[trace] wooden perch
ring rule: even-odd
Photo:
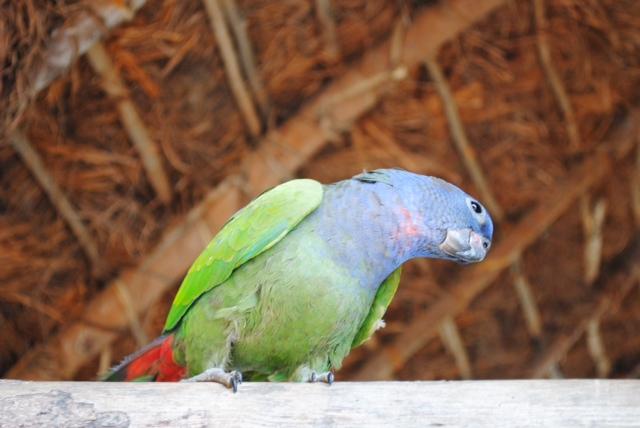
[[[145,4],[146,0],[93,0],[84,2],[84,6],[77,6],[78,13],[73,15],[58,29],[54,31],[38,66],[36,66],[32,80],[33,95],[45,88],[55,79],[66,71],[78,57],[87,52],[92,45],[106,35],[108,31],[126,21],[132,19],[135,13]]]
[[[327,101],[347,91],[362,80],[386,71],[389,48],[388,42],[368,53],[344,75],[333,83],[279,129],[269,133],[254,153],[247,154],[239,168],[240,173],[228,177],[206,196],[204,200],[190,211],[182,223],[164,235],[157,246],[137,268],[124,271],[87,305],[81,320],[73,321],[62,327],[56,335],[27,352],[7,374],[8,378],[39,379],[71,379],[80,367],[95,357],[129,325],[129,319],[121,304],[115,284],[118,280],[127,288],[137,314],[143,313],[177,283],[213,235],[242,204],[245,196],[253,197],[262,191],[288,178],[328,141],[331,135],[319,121],[323,107]],[[417,64],[426,56],[438,50],[442,44],[502,4],[504,0],[457,0],[442,3],[437,6],[425,9],[416,19],[407,32],[402,61],[409,66]],[[374,105],[383,92],[378,90],[359,93],[336,105],[333,111],[346,122],[353,122]]]
[[[640,380],[576,380],[554,381],[527,380],[521,381],[382,382],[338,382],[333,385],[282,383],[244,383],[236,395],[216,384],[170,383],[155,384],[143,383],[33,382],[0,381],[0,426],[93,426],[97,427],[210,426],[348,427],[353,426],[380,427],[396,426],[409,427],[539,427],[612,427],[635,426],[640,419]]]
[[[95,275],[100,276],[106,272],[106,267],[98,252],[98,247],[91,234],[82,221],[80,216],[63,191],[58,185],[53,177],[49,172],[43,162],[40,156],[26,136],[21,131],[14,131],[10,137],[11,144],[35,178],[59,214],[65,221],[78,241],[89,260],[91,264]]]
[[[572,331],[560,334],[542,355],[537,358],[530,371],[530,377],[542,377],[549,367],[561,360],[582,336],[588,328],[590,322],[599,320],[612,309],[618,307],[629,293],[640,282],[640,267],[638,263],[640,256],[640,236],[636,236],[632,242],[631,247],[615,260],[611,262],[608,271],[608,275],[601,276],[601,284],[596,284],[596,289],[602,289],[592,303],[589,309],[585,310],[585,315]]]
[[[172,197],[172,190],[167,173],[164,168],[158,145],[151,138],[134,104],[128,95],[128,91],[109,55],[104,46],[101,42],[97,42],[88,52],[87,57],[94,70],[101,76],[103,89],[115,101],[121,122],[140,157],[148,178],[159,198],[163,203],[168,204]]]
[[[637,140],[639,123],[635,111],[611,134],[608,141],[601,144],[598,151],[575,168],[563,182],[557,184],[554,191],[541,203],[525,217],[511,228],[494,247],[486,261],[463,270],[447,294],[435,303],[423,314],[415,318],[395,341],[366,362],[353,378],[360,380],[383,379],[391,379],[395,370],[401,366],[437,334],[437,326],[447,316],[454,316],[465,310],[474,298],[494,281],[504,269],[511,265],[527,247],[533,243],[568,209],[573,206],[573,202],[611,172],[613,165],[632,150]]]
[[[483,202],[491,214],[495,221],[500,222],[504,216],[503,211],[496,199],[492,191],[475,153],[469,142],[460,117],[458,108],[450,88],[434,55],[426,58],[425,63],[443,103],[444,109],[452,136],[453,140],[466,168],[479,192]]]
[[[252,136],[257,138],[261,133],[262,126],[254,106],[253,101],[243,79],[239,63],[235,51],[234,45],[225,20],[223,10],[219,0],[203,0],[210,19],[211,26],[214,33],[221,54],[229,85],[247,126]]]

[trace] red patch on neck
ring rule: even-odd
[[[417,236],[421,235],[422,231],[420,226],[416,222],[411,211],[404,207],[400,207],[399,211],[400,219],[401,217],[400,226],[396,237],[396,239],[409,238],[413,238]]]
[[[416,236],[420,234],[420,229],[414,220],[412,213],[406,208],[402,206],[401,213],[404,219],[402,229],[405,235],[412,237]]]

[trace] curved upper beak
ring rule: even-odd
[[[491,244],[491,241],[469,228],[464,229],[448,230],[445,240],[439,245],[439,249],[456,261],[462,263],[469,263],[483,261]]]

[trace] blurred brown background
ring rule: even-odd
[[[337,379],[433,379],[559,377],[640,377],[640,302],[637,231],[640,221],[640,161],[637,104],[640,88],[640,2],[633,0],[452,0],[429,1],[333,0],[99,0],[2,0],[0,19],[1,102],[0,187],[0,376],[39,379],[90,379],[158,334],[176,289],[188,266],[228,216],[267,187],[297,175],[329,182],[352,176],[365,168],[396,166],[448,179],[486,202],[498,223],[491,258],[471,268],[429,260],[409,264],[383,330],[351,355]]]

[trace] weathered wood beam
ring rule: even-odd
[[[524,273],[522,266],[522,262],[520,258],[511,265],[511,271],[513,278],[513,286],[515,290],[521,307],[523,312],[527,329],[531,337],[535,339],[540,339],[542,332],[542,325],[540,313],[528,280]]]
[[[331,0],[315,0],[315,6],[317,17],[320,22],[323,31],[323,35],[327,54],[331,60],[337,60],[340,54],[340,50],[338,42],[335,20]]]
[[[584,251],[584,278],[586,283],[591,286],[598,276],[600,269],[602,256],[603,236],[603,229],[606,212],[606,202],[603,198],[597,201],[592,210],[589,195],[587,194],[581,199],[581,214],[583,226],[583,231],[586,240]],[[602,339],[600,331],[600,318],[593,318],[588,322],[586,330],[588,351],[595,364],[598,377],[603,378],[607,377],[611,367],[611,363],[607,355]]]
[[[87,54],[89,62],[96,73],[101,77],[103,90],[115,101],[120,120],[129,138],[133,144],[139,155],[148,178],[160,200],[167,205],[172,197],[172,188],[160,154],[160,150],[157,143],[151,138],[150,134],[138,112],[118,71],[112,61],[104,45],[97,41]]]
[[[261,77],[256,65],[255,57],[247,29],[247,21],[242,14],[237,5],[235,0],[222,0],[222,5],[237,44],[241,64],[246,76],[261,113],[263,119],[267,124],[271,110],[271,102],[265,88]]]
[[[596,284],[595,287],[602,290],[593,301],[589,309],[585,311],[585,315],[571,331],[560,333],[545,352],[537,358],[529,372],[530,376],[534,378],[541,377],[548,371],[549,367],[561,360],[589,328],[590,323],[599,320],[611,310],[618,307],[629,293],[640,282],[640,266],[638,262],[640,258],[640,236],[636,236],[632,242],[631,247],[609,265],[608,274],[600,277],[600,284]]]
[[[127,21],[131,20],[137,11],[145,4],[146,0],[89,0],[76,5],[77,12],[70,15],[60,27],[53,31],[39,60],[29,72],[29,86],[25,96],[19,98],[16,112],[11,114],[11,121],[1,134],[7,133],[9,139],[13,138],[10,134],[16,129],[24,112],[37,94],[70,68],[77,58],[89,50],[93,44],[107,35],[110,30]]]
[[[589,353],[595,364],[596,368],[597,377],[602,378],[607,378],[612,368],[612,364],[610,359],[607,354],[600,330],[600,319],[593,319],[588,322],[587,329],[587,342]]]
[[[511,266],[511,271],[513,278],[512,284],[516,293],[520,305],[523,313],[527,330],[531,337],[535,339],[537,344],[544,346],[544,342],[542,336],[543,327],[539,309],[529,282],[522,268],[522,264],[521,257],[518,257]],[[555,365],[550,367],[548,374],[551,379],[559,379],[564,378],[559,366]]]
[[[33,146],[25,134],[17,130],[11,134],[10,139],[12,146],[41,187],[51,202],[58,213],[68,225],[90,262],[95,275],[100,276],[106,272],[106,266],[99,254],[97,244],[78,213],[46,167],[40,155]]]
[[[255,138],[261,134],[262,126],[254,105],[252,98],[243,78],[231,35],[229,32],[220,0],[203,0],[205,7],[210,19],[211,28],[214,33],[223,61],[229,85],[238,106],[251,135]]]
[[[334,85],[326,92],[317,114],[323,115],[327,122],[338,129],[349,129],[354,116],[347,113],[350,109],[369,109],[376,101],[380,90],[385,89],[383,85],[375,84],[368,79],[384,79],[393,81],[401,76],[403,67],[398,65],[411,66],[422,62],[424,58],[435,54],[444,43],[486,16],[500,6],[504,4],[506,0],[456,0],[441,3],[425,9],[417,16],[406,31],[402,47],[398,52],[398,58],[391,58],[391,40],[387,41],[382,45],[365,56],[358,67],[354,68],[342,80],[342,85]],[[371,72],[364,73],[360,70],[367,70]]]
[[[269,133],[256,151],[247,155],[238,169],[241,173],[228,177],[188,214],[182,223],[165,234],[158,245],[137,267],[123,272],[87,305],[81,320],[73,321],[62,327],[56,335],[27,352],[6,375],[11,378],[36,379],[71,379],[78,369],[100,353],[103,348],[115,340],[119,333],[129,325],[129,320],[116,291],[116,281],[120,281],[130,294],[137,313],[143,313],[180,280],[189,266],[209,241],[213,235],[246,199],[290,177],[332,137],[332,130],[326,128],[324,119],[328,113],[333,117],[332,123],[342,126],[353,122],[373,106],[384,92],[384,87],[358,92],[349,90],[364,80],[388,72],[389,41],[365,54],[362,59],[280,128]],[[456,0],[442,3],[421,12],[407,32],[401,61],[408,66],[417,64],[440,48],[442,44],[479,20],[502,4],[504,0]],[[327,112],[326,105],[340,95],[351,92],[351,96],[344,98]]]
[[[439,328],[438,328],[440,337],[445,347],[453,356],[461,378],[467,380],[472,379],[473,375],[471,366],[467,351],[457,325],[453,317],[445,317],[440,323]]]
[[[85,6],[77,8],[78,13],[70,17],[63,26],[53,32],[40,63],[35,69],[32,80],[32,87],[34,95],[45,88],[54,80],[68,69],[78,57],[85,53],[94,43],[102,38],[113,28],[133,18],[135,12],[145,4],[146,0],[94,0],[84,2]]]
[[[637,142],[639,125],[637,112],[632,112],[627,119],[612,132],[607,141],[602,143],[597,151],[578,165],[563,182],[559,183],[549,197],[511,228],[493,248],[488,258],[484,262],[464,269],[446,294],[424,313],[413,320],[396,340],[380,351],[361,368],[353,378],[359,380],[392,379],[394,371],[400,367],[436,335],[439,322],[447,316],[454,316],[465,310],[474,298],[494,281],[504,269],[511,265],[529,245],[533,243],[572,205],[574,201],[610,174],[614,164],[629,153]]]
[[[24,355],[6,375],[10,378],[35,379],[69,379],[83,365],[99,354],[101,350],[115,340],[124,329],[131,328],[136,329],[132,322],[151,306],[169,289],[174,286],[190,264],[208,242],[213,230],[217,230],[240,205],[240,191],[236,178],[225,181],[198,206],[191,211],[182,223],[165,234],[158,245],[137,268],[124,271],[99,294],[86,304],[86,308],[79,320],[73,320],[62,327],[59,332],[43,344],[37,345]],[[122,299],[123,289],[128,294],[127,299]]]
[[[483,203],[497,222],[503,221],[504,215],[502,208],[497,201],[493,192],[483,171],[477,156],[468,139],[460,116],[458,107],[451,90],[438,62],[434,55],[426,58],[424,62],[432,79],[443,104],[443,109],[445,113],[454,144],[461,158],[466,169],[479,192]]]
[[[433,81],[442,103],[454,144],[462,160],[466,170],[477,188],[484,203],[488,208],[497,224],[503,221],[504,215],[503,211],[496,199],[476,154],[469,141],[453,94],[437,60],[437,55],[425,58],[425,64]],[[446,316],[440,323],[439,330],[441,339],[448,350],[453,354],[458,368],[463,379],[472,379],[471,365],[462,338],[459,332],[453,316]]]
[[[547,33],[548,29],[544,0],[533,0],[534,15],[537,29],[537,45],[540,61],[550,86],[563,114],[566,124],[569,143],[569,148],[574,151],[580,147],[580,141],[579,130],[572,105],[566,90],[558,72],[553,64]]]
[[[581,217],[583,228],[583,233],[585,238],[584,259],[584,279],[587,284],[591,285],[598,275],[600,268],[602,255],[603,235],[603,229],[606,213],[607,205],[605,199],[600,199],[591,207],[590,197],[587,193],[581,200]]]
[[[574,111],[568,94],[560,76],[553,63],[549,42],[547,34],[548,28],[548,24],[545,7],[544,0],[533,0],[534,18],[536,25],[537,46],[539,59],[547,80],[563,115],[567,132],[569,143],[568,147],[572,151],[578,150],[581,144],[579,130]],[[592,256],[594,248],[597,252],[599,250],[590,244],[597,243],[595,240],[590,240],[585,247],[585,254],[587,265],[585,276],[589,282],[592,278],[589,275],[598,273],[588,270],[594,268],[593,260],[589,260],[588,257]],[[561,370],[557,364],[551,364],[547,370],[552,378],[557,378],[562,376]],[[588,192],[581,196],[581,205],[585,206],[589,198]]]
[[[609,427],[636,426],[640,418],[640,380],[524,380],[518,381],[383,382],[338,382],[331,386],[317,384],[289,383],[244,383],[236,395],[216,384],[170,383],[152,384],[146,383],[44,382],[0,381],[0,426],[98,426],[121,427],[185,426],[229,426],[332,427],[345,426],[386,427],[390,426],[415,427],[435,426],[442,427],[570,427],[579,426],[604,428]]]
[[[421,172],[425,169],[425,165],[423,165],[417,160],[397,142],[391,134],[384,132],[372,119],[366,119],[362,125],[363,130],[380,146],[387,152],[387,154],[397,162],[400,167],[415,172]]]
[[[633,216],[636,228],[640,228],[640,145],[636,148],[635,161],[635,165],[633,173],[630,184],[631,201],[632,209]]]

